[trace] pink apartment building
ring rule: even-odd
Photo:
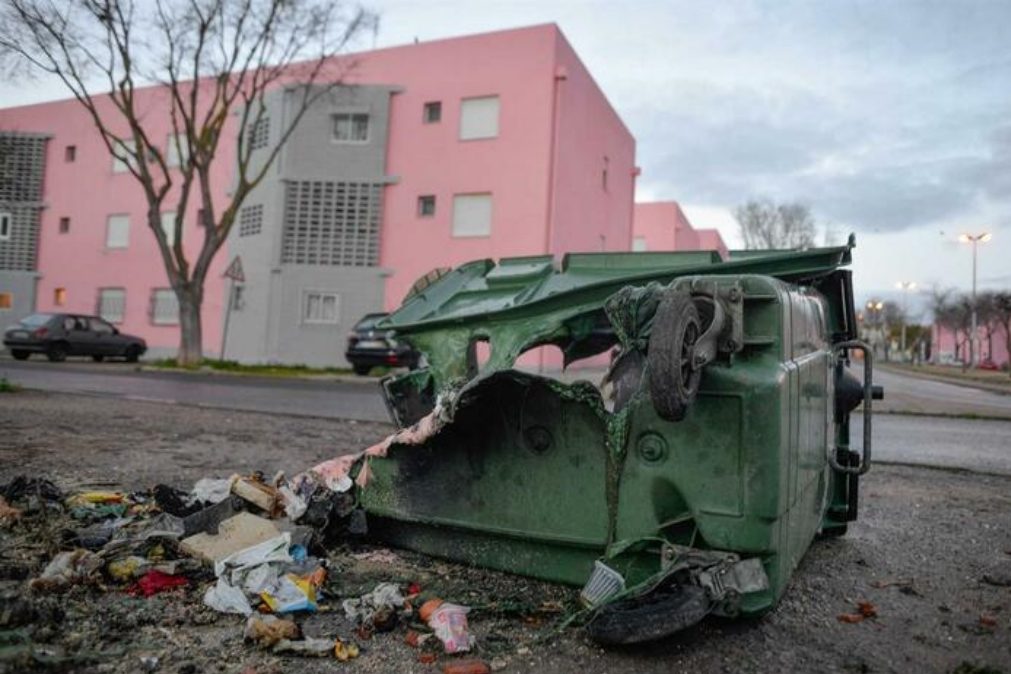
[[[475,259],[588,251],[625,251],[632,246],[635,141],[556,25],[543,25],[354,54],[354,68],[336,95],[316,105],[284,148],[270,177],[250,196],[207,284],[203,311],[205,348],[210,355],[221,352],[226,312],[229,320],[226,357],[251,362],[343,363],[344,335],[365,312],[395,308],[416,279],[431,270]],[[170,355],[178,345],[177,311],[152,234],[144,227],[144,201],[132,176],[113,163],[80,105],[69,100],[0,110],[0,135],[29,139],[44,179],[33,217],[8,219],[16,235],[0,241],[0,301],[0,325],[28,310],[97,313],[148,341],[151,355]],[[287,105],[284,91],[278,90],[268,104],[270,122],[243,131],[256,147],[269,148]],[[34,269],[5,267],[4,245],[34,238]],[[153,124],[162,124],[167,148],[170,126],[160,88],[143,90]],[[236,255],[242,259],[246,280],[232,293],[220,274]],[[197,247],[196,204],[185,216],[184,244]],[[215,186],[223,198],[232,179],[228,162],[221,161]],[[222,154],[233,153],[239,129],[233,126]],[[686,249],[679,235],[654,247]],[[0,188],[0,216],[14,209]],[[653,249],[653,233],[643,233],[646,245]],[[726,252],[721,240],[708,241],[711,246]],[[681,213],[674,203],[654,205]]]
[[[632,251],[661,251],[714,250],[719,252],[725,260],[729,256],[728,250],[718,230],[714,229],[695,229],[683,212],[679,204],[674,201],[636,203],[634,209],[634,222],[632,244]]]

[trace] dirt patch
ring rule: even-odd
[[[843,538],[816,542],[803,560],[779,606],[761,619],[736,621],[710,620],[676,637],[644,647],[603,650],[573,627],[545,640],[563,611],[574,607],[575,590],[399,551],[390,556],[354,557],[372,548],[344,546],[330,551],[332,572],[322,604],[327,610],[300,620],[306,635],[357,639],[339,607],[341,598],[355,596],[381,582],[416,583],[446,599],[475,607],[470,617],[479,656],[507,671],[594,672],[745,671],[951,671],[971,665],[1011,672],[1011,588],[1001,582],[1011,567],[1011,479],[927,469],[877,466],[862,483],[861,518]],[[0,484],[19,474],[45,475],[67,491],[97,485],[134,490],[164,482],[187,489],[197,478],[257,470],[294,472],[340,452],[363,448],[390,431],[385,424],[307,419],[24,392],[0,398]],[[37,575],[60,546],[60,521],[51,521],[47,530],[29,517],[0,532],[0,651],[22,638],[46,647],[62,672],[145,672],[142,657],[157,657],[156,672],[240,672],[251,665],[258,672],[329,672],[338,667],[364,672],[435,672],[439,667],[418,663],[418,650],[404,643],[410,620],[360,643],[363,654],[351,663],[271,655],[242,642],[242,617],[217,614],[201,605],[203,584],[146,599],[127,596],[120,587],[78,587],[61,596],[29,593],[25,578]],[[853,624],[839,621],[840,615],[854,612],[860,601],[872,603],[877,615]]]

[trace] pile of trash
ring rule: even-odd
[[[0,529],[31,526],[29,519],[59,516],[72,522],[61,529],[60,549],[34,578],[25,579],[28,593],[62,594],[81,586],[144,598],[163,593],[188,593],[218,613],[245,616],[243,636],[251,645],[274,653],[324,657],[345,661],[358,657],[364,643],[376,633],[404,627],[406,644],[417,649],[419,662],[434,663],[441,654],[463,654],[476,646],[467,624],[468,608],[424,593],[417,583],[378,582],[369,592],[355,596],[328,595],[327,580],[331,570],[325,551],[367,533],[366,513],[358,506],[352,484],[367,477],[362,456],[330,460],[288,481],[282,473],[268,480],[262,473],[200,480],[187,492],[162,484],[146,492],[88,491],[66,495],[46,479],[20,477],[0,487]],[[353,628],[352,633],[321,638],[305,635],[296,617],[322,611],[342,611]],[[482,661],[453,659],[443,667],[448,671],[491,671]]]

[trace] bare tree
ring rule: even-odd
[[[999,325],[1004,336],[1006,353],[1011,357],[1011,291],[1000,291],[993,294],[993,305],[992,307],[995,324]],[[1011,363],[1009,363],[1009,373],[1011,373]]]
[[[775,204],[768,200],[751,200],[735,209],[734,214],[746,249],[792,249],[813,247],[816,239],[816,225],[809,208],[801,203],[791,203]]]
[[[329,0],[3,0],[0,15],[0,53],[11,68],[53,74],[83,106],[111,156],[125,165],[147,197],[146,224],[155,236],[169,282],[179,301],[180,335],[179,364],[198,364],[203,356],[201,312],[206,277],[214,257],[225,242],[243,202],[265,175],[308,108],[340,84],[348,63],[336,58],[358,34],[376,26],[373,14]],[[292,114],[282,122],[277,143],[256,153],[249,136],[265,119],[265,95],[286,86],[293,94]],[[183,223],[191,198],[199,208],[202,240],[194,258],[183,242]],[[233,167],[234,177],[228,198],[216,204],[213,174],[220,161]],[[237,133],[237,156],[218,155],[222,136]],[[153,110],[152,98],[139,90],[146,82],[156,84],[162,110]],[[165,114],[171,118],[169,150],[162,151]],[[173,226],[163,228],[162,215],[168,205],[175,214]]]

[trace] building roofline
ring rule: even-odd
[[[332,58],[337,61],[351,60],[368,55],[414,49],[430,45],[485,38],[493,36],[500,36],[510,33],[518,33],[544,31],[551,31],[552,36],[561,35],[561,31],[555,22],[543,23],[463,35],[452,36],[425,41],[406,43],[372,49],[335,54]],[[61,98],[14,106],[0,106],[0,112],[22,110],[60,103],[77,102],[73,95]],[[139,93],[162,88],[164,84],[152,83],[139,86],[134,90]],[[95,98],[106,98],[108,93],[91,92]],[[188,79],[179,81],[180,86],[190,85],[193,81]],[[308,59],[290,64],[292,67],[312,61]],[[614,112],[623,126],[625,122]],[[602,96],[607,100],[601,89]],[[612,110],[613,106],[607,101]]]

